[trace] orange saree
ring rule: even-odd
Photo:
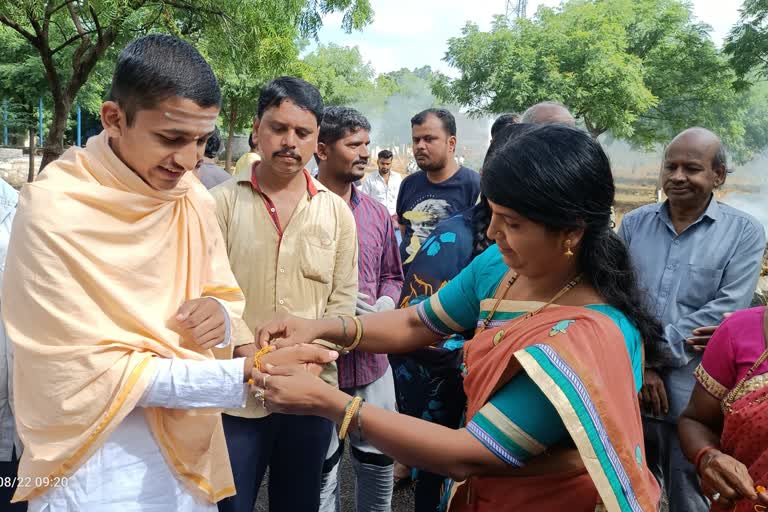
[[[524,321],[514,321],[482,332],[467,345],[465,389],[468,398],[467,421],[471,420],[499,389],[521,372],[525,372],[553,405],[572,439],[581,462],[575,469],[567,451],[551,456],[545,452],[528,462],[543,469],[531,477],[516,477],[511,469],[509,477],[473,477],[459,487],[451,502],[450,512],[470,512],[533,510],[538,512],[607,510],[613,512],[624,511],[649,512],[657,510],[660,492],[656,482],[645,464],[641,420],[631,365],[621,330],[605,315],[580,307],[553,306]]]

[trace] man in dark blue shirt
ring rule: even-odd
[[[457,138],[456,123],[453,115],[447,109],[428,109],[418,114],[411,119],[414,158],[422,171],[409,176],[403,180],[398,197],[396,209],[402,235],[402,240],[400,248],[404,267],[410,263],[420,248],[440,221],[472,206],[477,202],[480,190],[480,178],[478,173],[468,168],[458,165],[454,158]]]

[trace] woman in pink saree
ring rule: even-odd
[[[697,384],[690,402],[679,423],[679,432],[683,449],[686,455],[694,464],[701,479],[702,488],[712,501],[711,511],[759,512],[768,510],[768,494],[765,489],[768,485],[768,361],[768,313],[764,306],[737,312],[724,321],[711,338],[699,367],[696,371]]]

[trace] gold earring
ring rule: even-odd
[[[565,252],[565,256],[570,257],[571,257],[575,254],[571,251],[572,243],[570,239],[565,240],[565,248],[566,248]]]

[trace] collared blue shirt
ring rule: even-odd
[[[649,304],[664,328],[665,342],[659,348],[659,366],[681,367],[689,363],[696,355],[686,345],[685,340],[692,336],[692,330],[701,326],[718,325],[726,313],[746,308],[750,305],[759,277],[766,240],[763,226],[753,217],[713,198],[704,214],[679,235],[675,231],[669,212],[668,203],[647,205],[631,212],[624,217],[619,233],[627,244],[637,272],[641,288],[646,291]]]

